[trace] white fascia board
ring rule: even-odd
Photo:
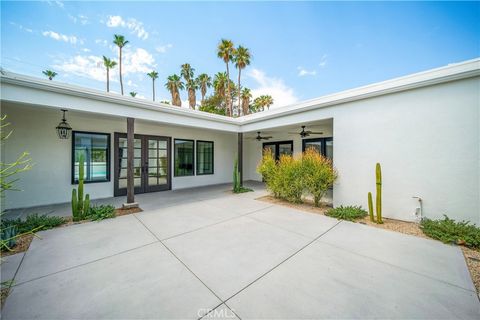
[[[51,81],[18,75],[10,74],[1,76],[1,100],[10,102],[86,112],[96,113],[118,117],[131,117],[139,119],[183,126],[195,127],[232,132],[239,132],[239,126],[238,121],[229,117],[172,106],[129,97],[120,96],[116,94],[100,92],[86,88],[68,85]]]
[[[353,101],[365,99],[407,90],[473,77],[480,76],[480,58],[475,59],[430,70],[365,86],[328,95],[314,99],[267,111],[256,113],[239,118],[242,132],[260,129],[263,127],[261,122],[300,113],[314,109],[329,107]],[[257,123],[256,126],[251,124]]]

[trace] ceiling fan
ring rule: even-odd
[[[256,137],[248,138],[249,139],[254,139],[258,141],[264,140],[268,140],[272,138],[272,136],[261,136],[261,132],[257,132],[257,136]]]
[[[323,132],[316,132],[309,130],[305,130],[305,127],[307,126],[301,126],[302,130],[302,131],[298,133],[299,132],[289,132],[289,134],[298,134],[303,138],[310,136],[312,134],[323,134]]]

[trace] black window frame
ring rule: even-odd
[[[195,154],[196,150],[195,145],[195,140],[191,139],[174,138],[173,149],[173,159],[174,157],[173,166],[173,171],[174,177],[186,177],[195,176],[196,166],[196,159]],[[188,175],[177,175],[175,168],[177,157],[175,150],[176,145],[176,141],[181,141],[192,142],[192,148],[193,146],[192,154],[193,152],[192,159],[192,174]]]
[[[104,135],[107,137],[107,143],[106,176],[106,180],[84,180],[84,184],[99,183],[111,182],[111,134],[104,132],[82,131],[78,131],[72,130],[72,135],[71,137],[72,141],[71,146],[71,184],[74,185],[78,184],[78,180],[75,180],[75,135],[78,134]]]
[[[214,160],[215,153],[214,152],[214,141],[198,140],[196,140],[195,147],[196,147],[195,154],[196,160],[195,158],[196,167],[195,169],[196,175],[202,176],[200,175],[213,175],[215,171],[214,168],[215,161]],[[211,149],[212,151],[212,171],[208,173],[199,173],[199,160],[198,153],[200,149],[199,147],[199,143],[211,143],[212,147]]]
[[[315,138],[303,139],[302,142],[302,152],[305,152],[306,144],[310,142],[322,142],[321,155],[325,157],[326,157],[326,142],[329,141],[333,141],[333,137],[323,137],[319,138]],[[332,157],[333,159],[333,156]]]
[[[263,143],[262,148],[262,153],[266,146],[271,145],[275,145],[275,155],[274,155],[276,160],[279,160],[280,154],[279,145],[282,144],[290,144],[291,146],[292,155],[293,157],[294,147],[294,141],[292,140],[288,140],[284,141],[266,142]]]

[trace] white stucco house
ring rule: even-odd
[[[300,153],[305,146],[316,145],[322,153],[332,158],[340,176],[333,189],[333,205],[367,205],[367,193],[375,189],[375,163],[382,163],[384,216],[397,219],[414,220],[419,204],[417,196],[423,199],[423,216],[439,219],[443,215],[480,224],[480,59],[475,59],[298,103],[291,105],[238,118],[231,118],[162,104],[8,72],[1,72],[1,114],[7,114],[14,133],[1,150],[2,162],[12,161],[24,151],[28,151],[35,165],[33,170],[23,173],[17,185],[24,192],[10,192],[2,202],[5,209],[68,202],[78,169],[75,154],[83,151],[86,155],[88,192],[94,199],[126,194],[127,178],[127,117],[134,126],[133,179],[136,193],[151,192],[231,182],[234,159],[240,154],[243,180],[262,180],[255,171],[264,147],[273,147],[276,153]],[[73,129],[70,139],[58,139],[56,127],[62,118],[62,109],[66,109],[66,120]],[[307,130],[323,133],[301,137],[302,125]],[[272,136],[269,140],[256,140],[257,132],[262,136]]]

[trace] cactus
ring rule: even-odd
[[[71,203],[72,209],[72,215],[74,218],[78,216],[78,208],[77,197],[77,193],[76,189],[72,189],[72,199]]]
[[[17,227],[13,225],[11,225],[6,227],[2,227],[1,232],[1,249],[11,250],[16,244],[16,237],[18,233],[17,231]]]
[[[376,218],[375,220],[373,209],[373,204],[372,195],[370,191],[368,194],[368,203],[370,219],[372,222],[376,222],[378,224],[383,224],[382,215],[382,192],[381,188],[382,186],[381,167],[380,163],[377,163],[376,166]]]
[[[377,163],[376,166],[376,203],[377,219],[377,223],[381,224],[383,223],[382,216],[382,192],[381,187],[382,189],[382,183],[381,168],[380,163]]]
[[[83,155],[80,155],[79,160],[79,178],[78,191],[75,189],[72,190],[72,212],[73,220],[78,221],[83,219],[87,216],[90,206],[90,199],[89,194],[85,194],[85,199],[83,198],[84,194],[84,159]]]
[[[240,188],[239,174],[238,169],[238,161],[236,158],[234,162],[233,179],[233,192],[238,192]]]
[[[368,205],[370,221],[375,222],[374,212],[373,207],[373,203],[372,196],[371,192],[368,192]]]

